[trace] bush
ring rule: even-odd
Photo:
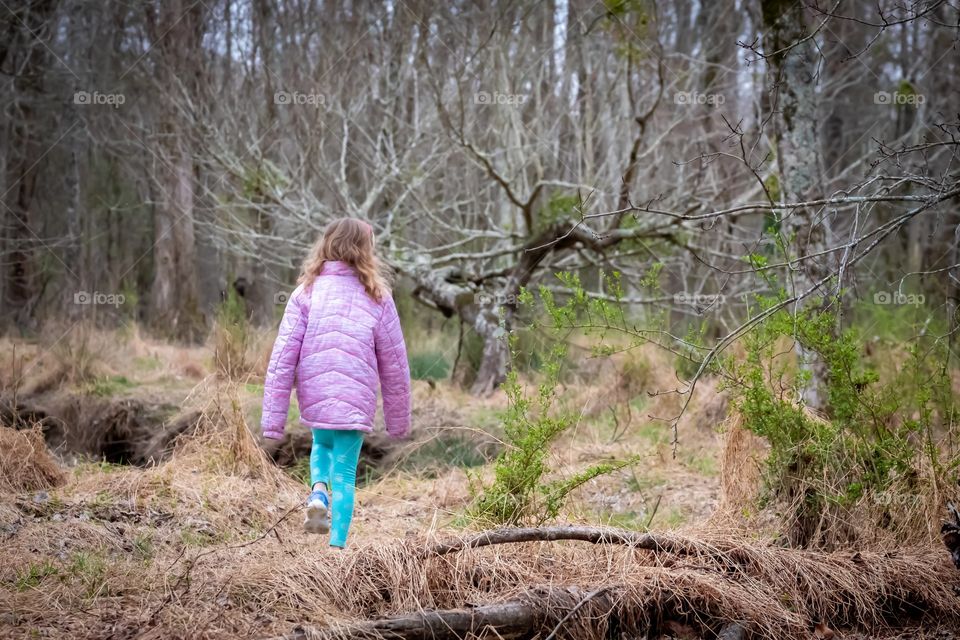
[[[727,360],[725,368],[732,373],[726,385],[747,428],[768,440],[771,447],[767,463],[767,498],[787,501],[793,505],[794,526],[786,533],[794,545],[826,544],[847,534],[828,531],[832,523],[855,521],[851,509],[859,506],[878,516],[877,526],[893,531],[913,526],[917,511],[925,506],[923,492],[938,484],[954,484],[958,462],[936,444],[938,437],[952,430],[960,417],[947,367],[947,346],[932,339],[916,337],[899,369],[883,381],[867,356],[866,343],[854,328],[835,334],[836,316],[826,311],[803,310],[794,313],[783,310],[770,316],[743,339],[747,357],[741,361]],[[826,368],[827,415],[818,417],[796,401],[811,375],[783,360],[784,345],[793,339],[822,360]]]
[[[419,380],[439,380],[446,379],[449,374],[450,364],[443,353],[439,352],[426,352],[411,355],[409,359],[410,373],[412,379]]]
[[[689,379],[700,373],[719,374],[745,427],[766,439],[770,446],[765,477],[765,499],[783,519],[790,544],[828,546],[868,535],[911,541],[927,536],[960,472],[960,457],[956,452],[957,423],[960,417],[949,367],[949,338],[955,330],[915,311],[917,325],[894,342],[878,347],[879,338],[866,339],[854,326],[840,332],[838,319],[825,300],[823,307],[799,309],[786,303],[786,290],[768,275],[767,286],[778,294],[759,298],[747,308],[754,321],[738,342],[736,355],[714,358],[701,367],[704,356],[713,351],[705,344],[705,324],[678,339],[665,318],[640,327],[625,321],[617,273],[610,277],[612,302],[589,297],[575,275],[559,274],[569,293],[561,305],[545,294],[543,302],[556,327],[582,331],[595,337],[594,353],[601,356],[623,351],[622,336],[628,338],[630,349],[649,341],[686,360],[680,373]],[[797,355],[799,351],[816,360],[817,371],[825,372],[819,393],[826,399],[826,414],[817,416],[801,402],[813,375]],[[901,310],[883,324],[895,326],[908,314]],[[878,366],[883,355],[892,362],[885,368]],[[608,333],[622,337],[615,343],[607,340]],[[873,337],[879,327],[867,324]]]
[[[579,413],[565,409],[558,402],[557,392],[566,355],[565,343],[558,340],[546,356],[541,369],[542,378],[535,395],[528,395],[520,380],[516,367],[512,367],[503,386],[509,405],[502,415],[505,449],[496,460],[493,483],[479,488],[469,509],[470,515],[481,523],[515,525],[523,523],[540,524],[557,516],[572,491],[594,478],[633,464],[637,458],[594,465],[568,478],[548,480],[551,471],[548,464],[551,446],[576,423]],[[511,352],[516,359],[516,339],[511,335]],[[525,295],[523,300],[528,304],[532,303],[532,297]],[[549,298],[549,292],[541,289],[541,296]]]

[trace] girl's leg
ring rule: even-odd
[[[329,487],[331,480],[330,476],[333,464],[333,455],[331,438],[327,430],[317,429],[312,429],[313,440],[311,449],[310,464],[311,489],[316,489],[318,483],[325,485],[325,487]]]
[[[312,492],[308,499],[304,522],[304,529],[309,533],[322,534],[328,532],[330,527],[329,506],[329,499],[326,493],[326,488],[331,482],[333,458],[330,435],[323,430],[315,429],[312,433],[313,439],[310,460],[310,468]]]
[[[356,471],[364,434],[360,431],[344,430],[331,431],[333,448],[333,466],[331,482],[332,502],[332,523],[330,537],[330,546],[344,548],[354,509]]]

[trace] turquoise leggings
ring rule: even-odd
[[[344,547],[353,515],[355,495],[356,472],[363,439],[363,432],[358,430],[313,429],[313,441],[310,460],[311,486],[315,486],[317,482],[326,484],[331,494],[331,517],[330,546]]]

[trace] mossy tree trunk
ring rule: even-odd
[[[764,50],[770,74],[775,144],[778,166],[781,201],[787,203],[808,202],[822,198],[823,173],[821,164],[818,122],[817,85],[820,54],[815,39],[810,33],[804,4],[773,0],[763,0],[761,5],[764,27]],[[790,258],[798,261],[792,272],[790,287],[796,294],[808,296],[801,303],[816,306],[832,295],[830,283],[818,284],[830,271],[825,256],[806,258],[825,250],[828,240],[828,219],[819,207],[785,208],[780,215],[780,230],[790,249]],[[827,409],[826,389],[827,369],[823,359],[797,341],[796,353],[812,374],[803,391],[803,402],[812,409],[823,411]]]

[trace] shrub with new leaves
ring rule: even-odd
[[[553,446],[576,423],[578,413],[562,406],[557,394],[567,350],[563,335],[559,335],[544,360],[540,372],[540,380],[535,393],[529,393],[522,383],[516,367],[510,370],[503,386],[509,405],[502,415],[505,449],[496,460],[494,481],[479,488],[469,510],[472,517],[484,524],[540,524],[558,516],[571,492],[593,479],[633,464],[636,458],[593,465],[567,478],[551,478],[549,458]],[[542,289],[540,293],[549,314],[563,311],[555,304],[548,290]],[[533,295],[525,291],[520,300],[522,304],[533,305]],[[517,357],[515,336],[510,336],[511,352],[515,362]],[[561,329],[563,324],[555,321],[554,327]]]

